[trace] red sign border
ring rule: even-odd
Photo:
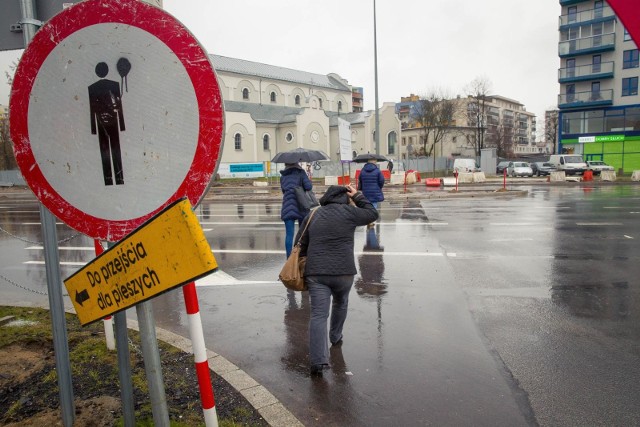
[[[53,214],[73,228],[94,238],[112,241],[119,240],[174,201],[186,196],[193,206],[197,205],[205,193],[218,163],[224,129],[224,118],[223,103],[217,78],[206,52],[192,34],[174,17],[160,9],[138,0],[115,2],[111,0],[88,0],[72,6],[54,17],[39,30],[23,54],[14,76],[10,100],[10,127],[16,160],[25,180],[36,196]],[[108,220],[90,215],[73,206],[54,189],[44,176],[33,154],[28,129],[28,118],[29,102],[34,83],[42,65],[54,48],[67,37],[80,30],[96,24],[118,23],[137,27],[155,36],[174,52],[185,68],[192,82],[197,100],[199,113],[199,131],[198,142],[189,172],[175,193],[155,210],[139,217],[125,220]]]

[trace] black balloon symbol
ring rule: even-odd
[[[127,76],[131,69],[131,64],[128,59],[124,58],[120,58],[117,63],[117,70],[119,74],[121,77],[121,88],[124,84],[125,91],[128,92]]]

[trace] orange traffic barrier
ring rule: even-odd
[[[582,181],[592,181],[593,179],[593,171],[589,170],[588,170],[583,173]]]
[[[425,181],[426,186],[431,187],[440,187],[442,184],[442,182],[440,178],[426,178]]]

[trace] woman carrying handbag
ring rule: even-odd
[[[306,256],[306,263],[304,273],[305,282],[308,288],[311,305],[311,313],[309,329],[310,368],[311,376],[322,376],[323,370],[329,368],[329,341],[334,345],[342,345],[343,329],[347,314],[349,293],[353,284],[354,277],[357,272],[354,259],[354,236],[356,227],[366,225],[377,220],[378,212],[362,193],[357,191],[351,186],[330,186],[320,200],[320,207],[316,209],[312,219],[304,232],[309,217],[305,218],[296,237],[296,241],[301,243],[301,256]],[[327,338],[327,322],[330,316],[329,333]]]

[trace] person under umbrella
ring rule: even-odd
[[[299,186],[309,192],[313,187],[312,182],[302,168],[299,163],[285,163],[285,169],[280,171],[281,177],[280,183],[281,189],[283,195],[281,211],[281,218],[284,222],[286,235],[285,236],[285,241],[286,257],[288,258],[292,251],[295,227],[296,220],[299,225],[309,212],[308,210],[303,210],[299,207],[294,189]]]
[[[384,185],[384,177],[377,165],[377,161],[374,159],[369,159],[361,171],[358,180],[358,187],[364,195],[373,205],[377,210],[379,202],[384,200],[382,189]]]

